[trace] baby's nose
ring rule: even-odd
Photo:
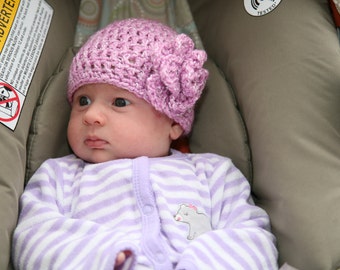
[[[87,109],[84,114],[83,119],[84,124],[89,125],[97,125],[101,126],[105,124],[105,115],[100,106],[93,104],[91,104]]]

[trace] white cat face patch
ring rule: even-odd
[[[246,10],[250,15],[255,16],[262,16],[267,14],[274,10],[279,4],[282,1],[280,0],[244,0],[244,6]]]
[[[174,215],[174,219],[178,222],[180,222],[188,224],[188,234],[187,238],[188,240],[192,240],[204,233],[211,230],[210,220],[208,218],[205,214],[198,211],[197,207],[191,204],[181,204],[178,209],[177,213]]]

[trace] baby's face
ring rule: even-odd
[[[83,86],[75,92],[73,99],[72,108],[68,129],[68,139],[71,147],[75,154],[88,162],[94,163],[103,162],[110,160],[124,158],[134,158],[140,156],[158,157],[168,155],[171,141],[178,138],[182,132],[181,127],[163,114],[158,112],[146,101],[123,89],[106,84],[92,84]]]

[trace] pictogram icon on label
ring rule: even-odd
[[[20,110],[20,100],[19,96],[17,92],[13,87],[8,84],[1,82],[0,83],[0,121],[7,122],[13,121],[14,120],[18,117]]]

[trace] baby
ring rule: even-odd
[[[277,269],[277,253],[267,214],[252,202],[249,183],[228,158],[212,154],[185,154],[170,148],[173,141],[190,132],[194,114],[194,107],[206,83],[208,72],[202,67],[207,58],[204,50],[195,50],[193,41],[186,35],[177,33],[161,23],[144,19],[127,19],[112,23],[92,36],[76,55],[70,68],[68,98],[72,108],[68,129],[68,140],[74,154],[68,156],[45,161],[30,180],[21,198],[21,213],[13,239],[13,258],[16,269],[169,269]]]

